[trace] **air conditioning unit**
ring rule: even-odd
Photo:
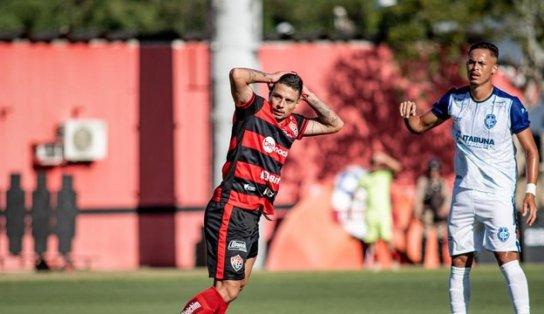
[[[107,125],[104,120],[94,119],[71,119],[65,121],[62,125],[61,132],[62,136],[64,160],[71,162],[88,162],[102,159],[107,156]]]

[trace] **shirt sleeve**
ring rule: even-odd
[[[513,101],[510,111],[511,124],[511,131],[516,134],[528,128],[530,124],[527,111],[518,98],[516,96]]]
[[[304,135],[305,130],[308,124],[309,120],[308,118],[303,116],[299,114],[294,114],[294,116],[297,122],[298,133],[296,137],[297,140],[300,140]]]
[[[261,109],[264,103],[264,98],[254,93],[250,100],[248,102],[236,107],[235,113],[236,117],[236,119],[241,120],[242,120],[249,116],[253,115]]]
[[[431,110],[433,114],[442,120],[446,120],[450,117],[449,110],[449,104],[451,95],[454,90],[455,89],[450,89],[446,94],[441,97],[438,101],[434,103]]]

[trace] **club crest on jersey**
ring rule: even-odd
[[[496,124],[496,116],[493,114],[487,114],[484,120],[485,127],[488,129],[489,129],[493,128]]]
[[[295,137],[298,137],[298,133],[299,134],[297,125],[294,121],[290,121],[289,126],[289,127],[293,133]]]
[[[510,235],[510,232],[509,232],[507,227],[500,227],[497,233],[498,239],[502,242],[506,242],[508,239]]]
[[[233,257],[232,256],[230,260],[232,268],[237,272],[241,270],[243,266],[244,262],[242,257],[239,255],[237,255]]]

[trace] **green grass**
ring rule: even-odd
[[[426,270],[419,268],[404,268],[399,271],[370,272],[366,271],[334,272],[287,272],[283,273],[255,272],[250,282],[237,301],[230,306],[229,313],[256,313],[261,314],[298,313],[366,313],[393,314],[407,313],[430,314],[449,313],[448,296],[447,292],[448,269]],[[20,274],[0,273],[0,313],[19,314],[35,313],[48,314],[97,314],[125,314],[178,313],[185,302],[196,293],[210,286],[211,282],[203,270],[191,271],[163,270],[143,270],[135,272],[90,272],[31,274]],[[512,313],[502,275],[497,267],[479,265],[472,271],[472,289],[471,314],[493,314]],[[544,265],[524,265],[531,291],[531,305],[533,313],[544,313]]]

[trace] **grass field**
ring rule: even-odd
[[[250,314],[310,313],[423,314],[449,313],[447,289],[448,269],[426,270],[419,268],[404,268],[398,271],[371,272],[367,271],[332,272],[296,272],[288,273],[254,272],[251,281],[238,300],[231,305],[228,313]],[[203,270],[189,271],[167,270],[143,270],[135,272],[91,272],[22,274],[0,273],[0,314],[28,314],[32,313],[49,314],[136,314],[179,313],[182,305],[197,292],[209,286],[210,282]],[[472,297],[470,314],[493,314],[512,313],[502,275],[497,267],[479,265],[472,272]],[[524,265],[531,291],[531,301],[532,313],[544,313],[544,265]]]

